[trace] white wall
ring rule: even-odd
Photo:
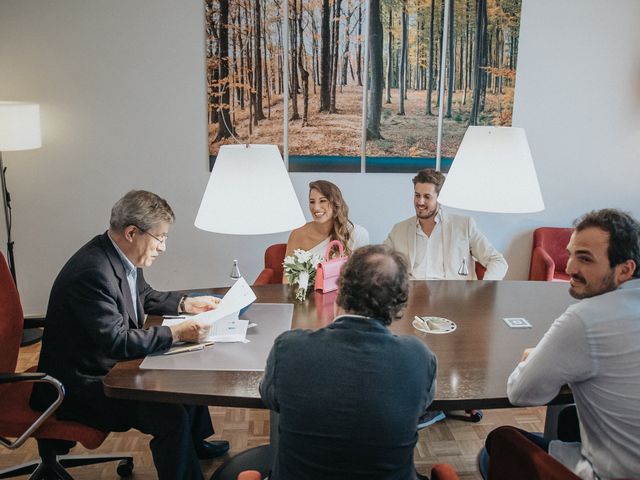
[[[26,152],[9,152],[4,155],[14,210],[14,234],[19,287],[26,312],[44,311],[52,281],[65,260],[90,237],[105,230],[111,205],[130,188],[146,188],[168,198],[179,218],[170,235],[169,250],[146,274],[157,289],[191,288],[226,284],[233,258],[239,258],[244,275],[252,281],[261,268],[263,250],[269,244],[286,240],[286,234],[241,238],[205,233],[192,226],[207,179],[202,0],[57,0],[53,3],[34,0],[1,0],[0,5],[0,99],[37,101],[42,107],[43,149]],[[511,263],[508,278],[519,279],[527,277],[532,228],[542,225],[567,225],[584,210],[618,206],[640,216],[637,187],[640,174],[640,31],[637,27],[640,5],[637,0],[608,1],[606,8],[597,0],[524,0],[514,118],[514,125],[526,127],[547,208],[544,212],[530,215],[474,214],[481,228]],[[306,206],[307,182],[321,176],[339,184],[349,203],[353,219],[368,228],[373,242],[381,242],[393,223],[412,214],[411,174],[291,174],[297,193]],[[263,215],[270,208],[267,201],[255,206],[256,215]]]

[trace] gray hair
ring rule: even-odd
[[[131,190],[119,200],[118,200],[111,210],[110,227],[113,231],[121,231],[128,226],[133,225],[145,231],[147,231],[156,225],[162,222],[173,223],[175,220],[175,216],[170,206],[165,200],[154,193],[142,190]]]

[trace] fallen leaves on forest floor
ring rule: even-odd
[[[302,127],[302,118],[292,120],[292,99],[289,103],[290,114],[289,129],[289,155],[321,155],[360,156],[362,129],[362,87],[348,85],[336,94],[337,113],[319,112],[319,87],[315,95],[310,87],[308,118],[308,124]],[[426,91],[409,90],[404,106],[406,115],[399,115],[399,90],[391,89],[391,104],[385,104],[386,94],[383,98],[381,128],[382,139],[367,141],[367,156],[434,157],[436,150],[438,110],[434,100],[432,107],[432,115],[425,115]],[[238,109],[231,114],[238,140],[242,142],[276,144],[283,146],[283,105],[282,96],[272,97],[270,109],[265,103],[263,110],[268,118],[260,121],[258,126],[253,126],[250,138],[248,126],[248,106],[243,110]],[[462,92],[455,92],[452,104],[452,118],[445,118],[443,124],[442,157],[454,156],[466,130],[471,104],[471,92],[467,92],[467,103],[461,107]],[[484,124],[492,123],[495,116],[502,122],[510,120],[513,94],[511,90],[502,95],[487,94]],[[218,126],[209,124],[210,140],[210,153],[215,154],[221,144],[233,144],[235,140],[229,139],[213,144],[210,139],[215,138]],[[297,95],[299,116],[302,117],[303,99],[301,94]]]

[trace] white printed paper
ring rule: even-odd
[[[246,334],[249,322],[248,320],[240,320],[236,311],[236,313],[223,318],[216,321],[212,326],[206,341],[223,342],[246,342]]]
[[[241,276],[235,283],[226,293],[219,303],[216,309],[201,313],[190,317],[193,320],[204,323],[213,323],[218,320],[234,313],[236,313],[256,300],[255,294],[245,280]]]
[[[184,318],[167,318],[163,320],[163,325],[170,326],[183,322],[187,319],[210,325],[210,329],[209,334],[204,341],[227,342],[245,342],[248,324],[248,320],[240,320],[238,316],[241,309],[251,304],[256,298],[255,294],[245,280],[241,276],[236,282],[228,291],[221,300],[216,309],[205,312]]]

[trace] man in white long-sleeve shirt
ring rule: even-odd
[[[617,210],[608,209],[592,212],[579,219],[567,248],[569,255],[566,271],[570,278],[570,294],[581,301],[570,306],[553,324],[536,347],[525,351],[522,360],[509,377],[507,390],[510,401],[516,405],[543,405],[555,397],[563,385],[568,384],[572,390],[580,422],[581,443],[549,442],[549,453],[583,479],[604,479],[620,477],[637,477],[640,473],[640,224],[630,216]]]

